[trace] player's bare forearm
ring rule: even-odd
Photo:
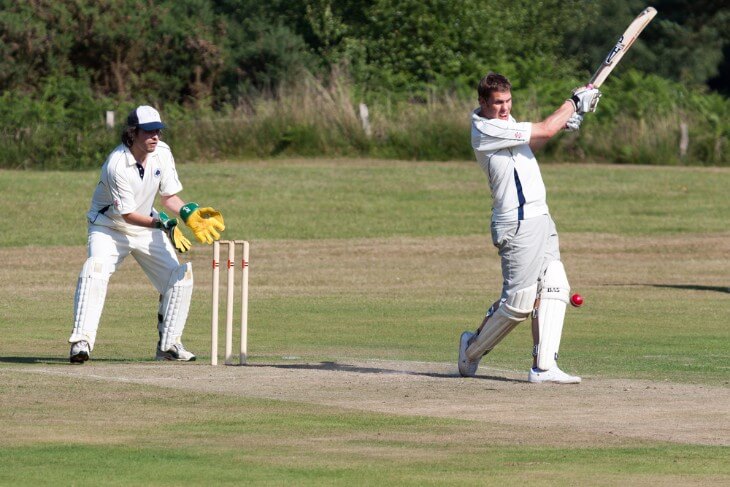
[[[566,123],[575,111],[574,104],[567,99],[559,108],[544,120],[537,123],[533,123],[531,136],[529,144],[530,148],[534,151],[544,146],[550,138],[557,134],[560,130],[564,128]]]
[[[161,196],[161,202],[163,207],[173,213],[177,216],[179,216],[181,208],[186,203],[177,195],[172,195],[168,196]]]
[[[122,215],[122,216],[127,224],[149,228],[155,228],[157,223],[156,219],[150,216],[141,214],[136,212],[126,214]]]

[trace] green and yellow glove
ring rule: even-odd
[[[193,232],[197,240],[202,243],[212,244],[216,240],[220,238],[220,231],[225,230],[224,220],[220,212],[211,207],[199,208],[198,203],[188,203],[180,209],[180,215],[184,222]]]
[[[183,234],[177,225],[178,223],[177,219],[173,218],[169,218],[169,216],[163,212],[159,212],[159,219],[157,223],[157,227],[163,230],[167,234],[176,250],[180,253],[186,253],[191,247],[191,243]]]

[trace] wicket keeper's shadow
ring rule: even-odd
[[[321,362],[314,364],[250,364],[247,366],[262,367],[268,367],[286,369],[311,370],[318,370],[342,372],[348,372],[376,374],[410,375],[449,379],[462,377],[457,372],[451,373],[427,372],[422,372],[406,370],[400,370],[376,367],[366,367],[334,362]],[[506,377],[479,375],[472,378],[475,379],[490,380],[516,383],[527,382],[526,380],[512,379]]]
[[[0,363],[11,363],[34,364],[46,364],[65,363],[69,363],[69,359],[66,357],[32,357],[10,356],[2,356],[0,359]]]
[[[72,366],[79,366],[79,364],[70,364],[68,357],[60,357],[56,356],[50,357],[10,356],[0,356],[0,363],[36,364],[66,364]],[[115,363],[148,362],[152,360],[127,359],[121,358],[93,358],[93,362]]]

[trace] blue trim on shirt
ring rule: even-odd
[[[524,209],[525,199],[520,179],[516,169],[514,169],[514,176],[518,199],[519,203],[518,212],[518,220],[524,220]]]

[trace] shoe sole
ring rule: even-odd
[[[527,378],[529,383],[538,384],[542,383],[563,384],[577,384],[581,383],[581,379],[580,378],[568,380],[554,380],[549,379],[543,380],[538,380],[540,379],[532,380],[531,378]]]
[[[580,381],[560,381],[552,380],[534,381],[530,381],[528,380],[529,383],[536,384],[579,384],[582,382]]]
[[[187,359],[182,359],[171,356],[157,356],[156,355],[155,360],[160,361],[174,361],[191,362],[196,361],[196,356],[191,357],[193,358]]]
[[[70,356],[70,363],[77,364],[81,364],[89,360],[89,354],[86,352],[80,352],[80,353]]]

